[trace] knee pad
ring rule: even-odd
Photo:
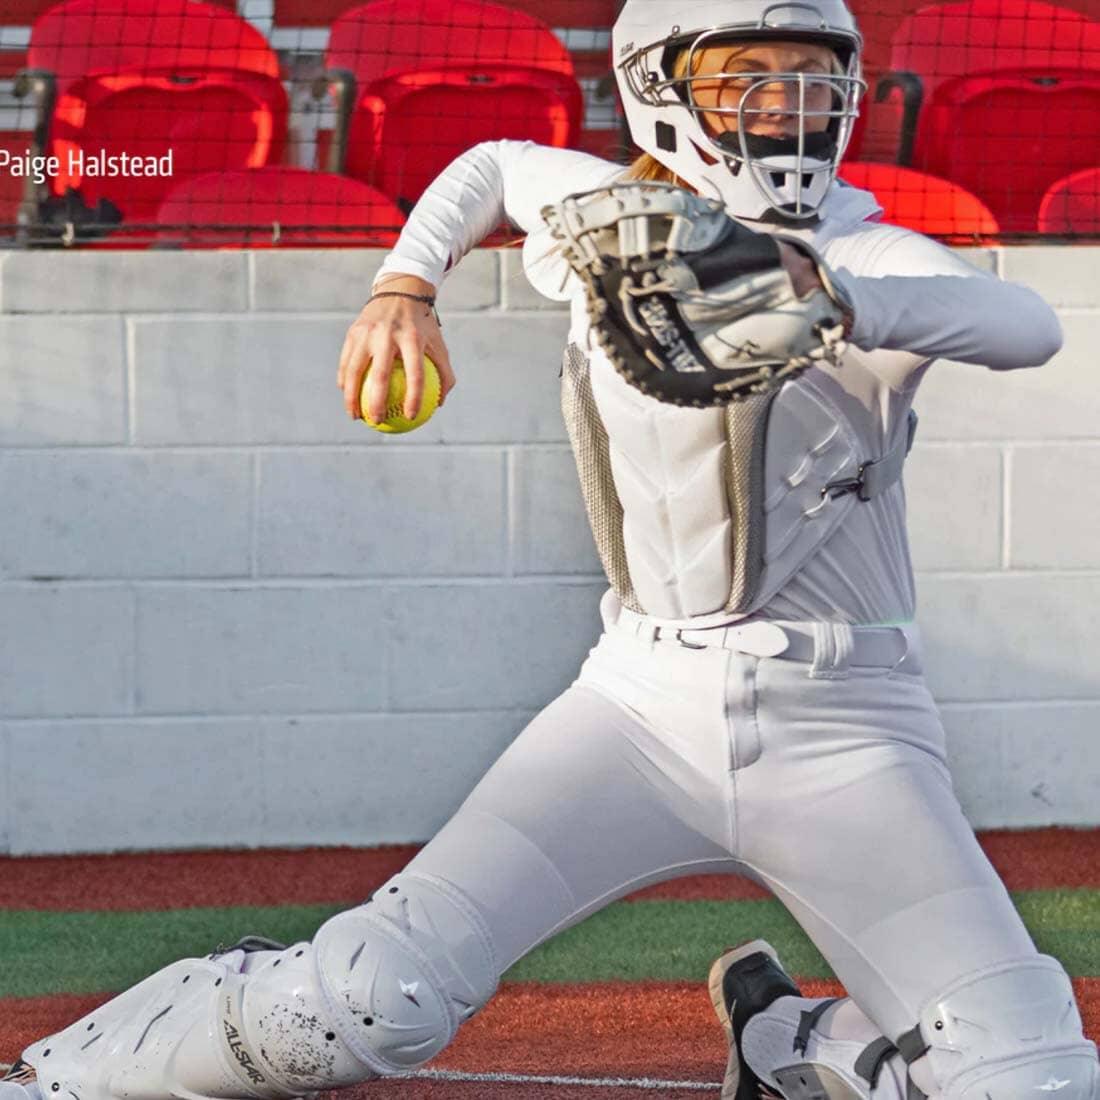
[[[282,1100],[407,1070],[431,1058],[448,1044],[461,1022],[484,1004],[496,987],[498,976],[486,928],[472,904],[447,884],[421,875],[397,875],[365,905],[333,917],[320,928],[313,942],[276,949],[253,940],[216,955],[171,964],[62,1031],[27,1048],[22,1058],[34,1069],[44,1096],[72,1096],[79,1100],[176,1100]]]
[[[1058,1100],[1095,1100],[1100,1094],[1100,1081],[1095,1044],[1085,1039],[1069,976],[1056,960],[1042,955],[1008,962],[964,977],[930,1000],[921,1011],[918,1031],[920,1042],[910,1049],[909,1062],[925,1054],[943,1100],[1020,1100],[1024,1097],[1056,1096]]]
[[[335,1025],[358,1058],[382,1075],[405,1071],[430,1059],[449,1043],[460,1023],[479,1009],[495,991],[499,976],[488,931],[479,913],[462,894],[443,880],[408,872],[392,879],[362,907],[339,914],[322,926],[314,940],[325,1005]]]

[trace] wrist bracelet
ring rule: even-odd
[[[431,295],[420,295],[407,292],[389,291],[374,292],[368,300],[368,303],[378,298],[391,297],[399,297],[408,299],[426,304],[430,309],[438,325],[442,328],[442,325],[435,307],[436,297]]]

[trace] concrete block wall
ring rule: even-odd
[[[604,590],[558,408],[558,366],[568,317],[529,288],[513,251],[471,254],[443,288],[440,305],[459,383],[444,412],[409,437],[383,437],[347,420],[334,381],[339,348],[382,256],[370,251],[0,254],[0,850],[21,853],[160,848],[401,842],[427,839],[534,712],[568,684],[598,632],[597,597]],[[1067,346],[1047,368],[1005,376],[950,362],[933,367],[917,401],[923,424],[906,476],[923,627],[951,744],[958,792],[975,826],[1100,823],[1100,672],[1093,639],[1100,625],[1100,393],[1094,378],[1100,323],[1100,248],[1015,248],[972,257],[1040,290],[1062,313]]]

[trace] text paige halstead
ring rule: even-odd
[[[108,154],[105,150],[89,151],[73,148],[63,156],[32,154],[29,149],[20,153],[0,148],[0,172],[7,172],[15,177],[30,178],[41,184],[62,174],[63,168],[69,178],[95,177],[100,178],[123,177],[171,177],[174,172],[174,149],[160,156],[146,156],[127,153]]]

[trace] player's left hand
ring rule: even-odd
[[[813,249],[794,239],[754,232],[726,215],[721,205],[670,185],[634,182],[573,196],[541,211],[568,262],[585,284],[592,330],[617,369],[631,384],[665,402],[696,407],[719,405],[772,389],[818,362],[838,362],[853,320],[850,302]]]

